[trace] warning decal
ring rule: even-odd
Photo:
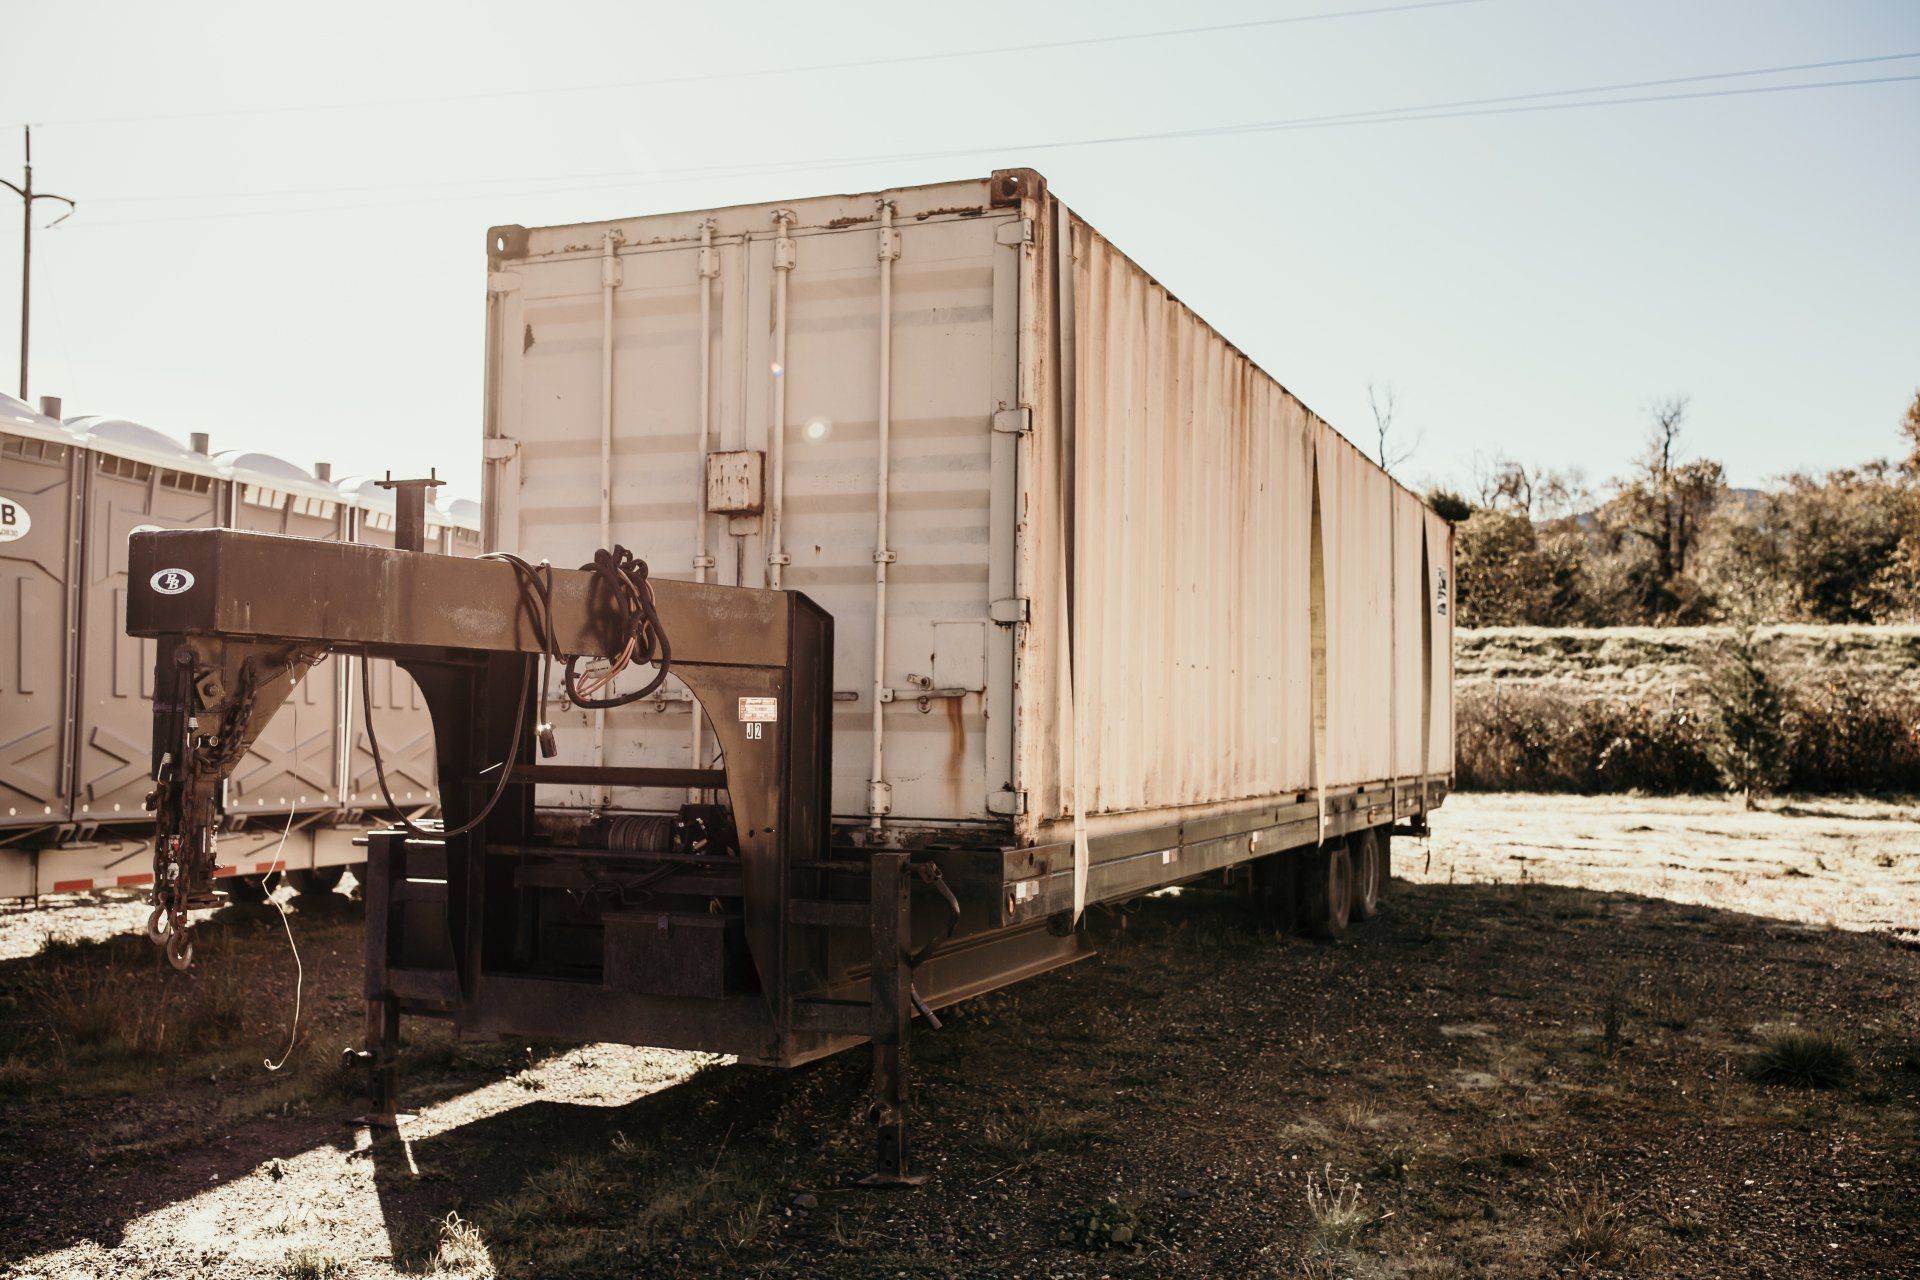
[[[742,722],[777,722],[777,699],[772,697],[740,697],[738,701],[738,719]]]

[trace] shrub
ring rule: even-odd
[[[1753,625],[1736,627],[1706,662],[1705,698],[1710,709],[1713,732],[1707,743],[1708,755],[1728,789],[1739,792],[1747,809],[1755,809],[1755,797],[1772,791],[1784,780],[1788,741],[1782,699],[1769,668],[1761,659]]]
[[[1846,1042],[1828,1033],[1793,1030],[1779,1033],[1769,1038],[1755,1058],[1751,1068],[1754,1078],[1764,1083],[1781,1084],[1810,1088],[1838,1087],[1851,1079],[1855,1071],[1855,1053]]]
[[[1456,699],[1456,784],[1460,790],[1671,794],[1710,793],[1739,782],[1724,769],[1727,738],[1708,694],[1699,695],[1709,707],[1697,710],[1691,698],[1658,693],[1591,698],[1564,686],[1518,686],[1489,683],[1461,686]],[[1749,691],[1729,700],[1744,707],[1745,772],[1757,791],[1776,785],[1795,792],[1815,794],[1911,792],[1920,787],[1920,694],[1872,680],[1838,677],[1776,686],[1772,702]],[[1768,717],[1781,728],[1775,735],[1755,723]]]

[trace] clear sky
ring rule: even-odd
[[[1920,57],[1617,91],[1603,96],[1722,95],[1563,110],[1594,95],[1535,97],[1482,114],[1088,145],[1086,140],[1338,115],[1920,52],[1917,0],[1457,0],[1412,10],[1393,0],[853,3],[154,5],[0,0],[0,171],[17,181],[21,122],[35,122],[36,183],[82,201],[67,225],[36,237],[33,394],[60,393],[70,413],[106,412],[346,471],[439,466],[461,492],[478,489],[485,230],[937,181],[1019,164],[1042,169],[1063,198],[1338,427],[1366,439],[1368,382],[1394,384],[1402,424],[1423,439],[1403,478],[1465,483],[1475,460],[1497,454],[1612,476],[1636,449],[1650,399],[1690,394],[1693,450],[1725,461],[1736,484],[1886,455],[1920,376],[1920,80],[1749,95],[1760,86],[1920,75]],[[0,202],[0,387],[15,388],[18,212]],[[1009,47],[1229,24],[1264,24],[1015,52]]]

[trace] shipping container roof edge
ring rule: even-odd
[[[1053,194],[1045,176],[1027,167],[995,170],[990,176],[859,192],[830,193],[776,201],[746,202],[704,209],[666,211],[618,218],[535,227],[508,223],[488,228],[485,247],[491,269],[497,269],[507,262],[532,258],[553,259],[604,253],[604,233],[617,230],[623,238],[618,251],[637,252],[648,246],[699,241],[704,223],[725,221],[729,214],[764,210],[775,204],[796,214],[790,233],[807,233],[806,210],[809,205],[832,206],[852,199],[895,200],[898,217],[922,220],[940,216],[985,216],[998,207],[1012,209],[1024,198],[1043,199]],[[1231,349],[1302,407],[1310,422],[1329,431],[1401,490],[1414,496],[1429,512],[1434,509],[1418,491],[1398,480],[1368,452],[1317,412],[1266,367],[1211,324],[1163,282],[1096,229],[1084,215],[1054,196],[1072,219],[1145,276],[1152,285],[1214,333]],[[975,188],[986,202],[942,204],[933,193]],[[776,235],[773,224],[715,232],[728,235]],[[640,224],[670,223],[666,234],[638,234]],[[867,219],[836,218],[822,230],[838,230]]]

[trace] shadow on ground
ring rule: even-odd
[[[1887,939],[1634,895],[1540,885],[1396,885],[1382,916],[1334,944],[1311,944],[1258,929],[1240,901],[1205,893],[1163,898],[1094,922],[1102,957],[958,1008],[946,1031],[915,1033],[917,1161],[934,1179],[922,1192],[887,1195],[852,1188],[867,1163],[866,1137],[855,1120],[866,1062],[859,1051],[793,1073],[718,1066],[619,1104],[554,1102],[530,1090],[445,1132],[350,1155],[349,1101],[317,1078],[299,1103],[162,1151],[99,1149],[82,1165],[56,1156],[105,1115],[133,1112],[171,1088],[184,1124],[218,1113],[219,1091],[180,1083],[203,1064],[187,1053],[99,1098],[37,1080],[3,1123],[8,1151],[29,1151],[29,1181],[0,1206],[0,1261],[20,1261],[86,1238],[112,1248],[138,1219],[146,1252],[171,1203],[319,1146],[372,1162],[372,1190],[345,1209],[383,1228],[395,1270],[577,1276],[736,1271],[759,1275],[1535,1275],[1560,1267],[1764,1275],[1907,1274],[1920,1254],[1920,1172],[1910,1139],[1920,1106],[1919,956]],[[410,1104],[454,1096],[545,1061],[592,1073],[592,1051],[473,1050],[425,1039],[403,1086]],[[1760,1085],[1748,1068],[1771,1033],[1791,1025],[1834,1035],[1853,1057],[1843,1084],[1817,1091]],[[33,964],[0,966],[7,1024],[27,1022]],[[358,990],[355,959],[309,974],[320,1000]],[[49,1070],[41,1043],[15,1037],[9,1060]],[[255,921],[234,921],[237,949],[260,945]],[[332,946],[357,948],[355,922],[339,921]],[[338,1220],[309,1241],[323,1254],[344,1227]],[[85,1208],[49,1213],[49,1197]]]

